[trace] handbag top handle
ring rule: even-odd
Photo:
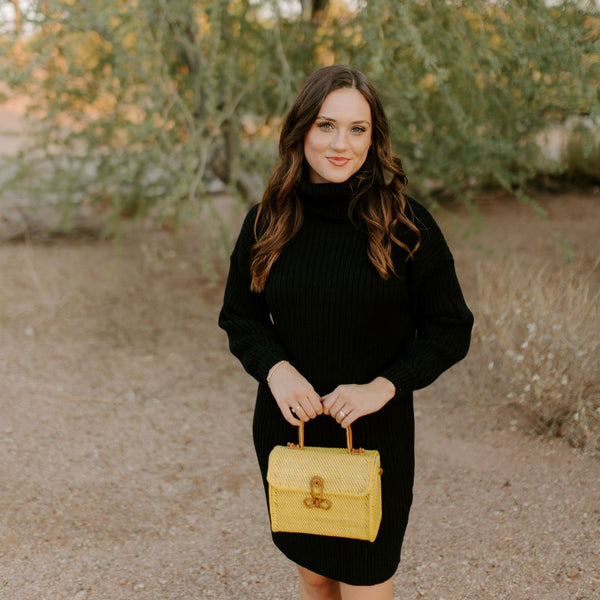
[[[346,435],[347,447],[349,454],[364,454],[364,449],[362,448],[355,449],[353,446],[352,433],[351,426],[346,427]],[[298,430],[298,445],[292,444],[288,444],[288,446],[293,447],[300,449],[304,449],[304,422],[301,421]]]

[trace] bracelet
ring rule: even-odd
[[[281,360],[272,366],[267,375],[266,380],[268,386],[270,386],[270,381],[272,377],[272,376],[278,367],[285,363],[289,364],[290,363],[286,360]]]

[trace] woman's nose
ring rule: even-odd
[[[347,137],[345,132],[340,129],[338,129],[335,134],[332,141],[331,146],[333,150],[340,151],[345,150],[347,146]]]

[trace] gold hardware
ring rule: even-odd
[[[321,508],[327,511],[331,506],[331,502],[329,499],[323,498],[324,488],[324,481],[322,477],[318,476],[314,476],[311,480],[310,484],[311,490],[311,497],[304,498],[304,504],[309,508]]]

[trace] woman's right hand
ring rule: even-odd
[[[290,363],[285,362],[274,370],[269,382],[270,389],[286,421],[295,426],[299,426],[301,421],[305,422],[321,414],[323,410],[321,399],[312,386]]]

